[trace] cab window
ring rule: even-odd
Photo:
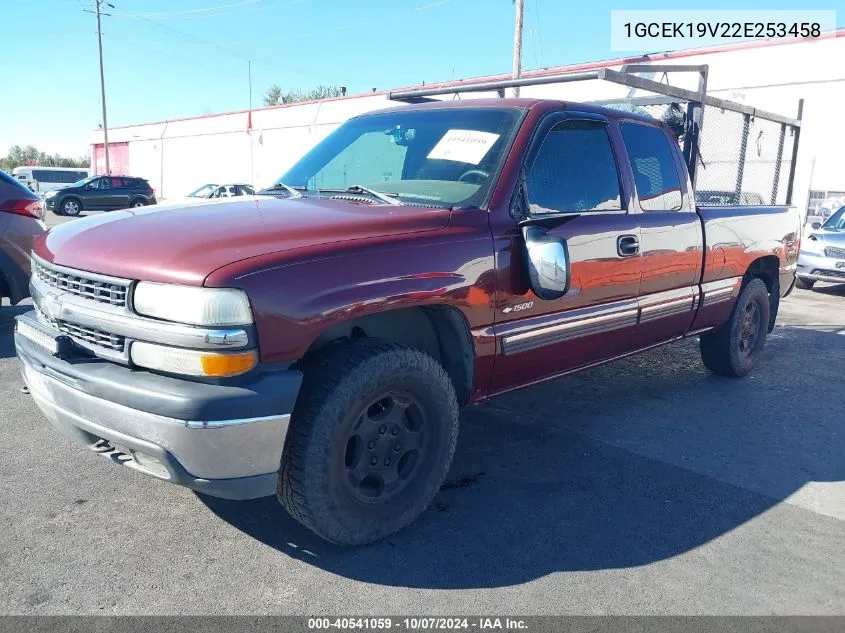
[[[605,122],[591,120],[566,120],[556,125],[546,136],[527,177],[529,210],[532,215],[555,213],[578,213],[590,211],[618,211],[623,209],[619,174]]]
[[[624,122],[620,127],[633,171],[635,185],[641,209],[645,211],[676,211],[682,209],[683,203],[680,181],[668,137],[662,128],[640,123]]]

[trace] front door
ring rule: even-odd
[[[637,214],[629,213],[629,197],[615,155],[622,141],[603,116],[568,112],[549,115],[541,124],[525,157],[525,213],[548,229],[548,234],[565,239],[569,255],[571,278],[569,291],[559,299],[542,300],[530,289],[524,257],[524,242],[516,219],[499,230],[493,221],[496,251],[498,290],[494,331],[500,352],[495,364],[491,393],[505,391],[632,351],[638,318],[638,292],[641,279],[640,230]]]
[[[83,205],[85,209],[93,209],[97,210],[105,208],[108,196],[110,192],[110,186],[109,177],[104,176],[91,181],[85,185],[82,196],[83,200]]]

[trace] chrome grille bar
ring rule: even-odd
[[[36,311],[40,319],[47,323],[63,334],[68,335],[76,341],[84,341],[92,345],[120,352],[125,351],[125,337],[118,335],[106,332],[97,328],[90,327],[72,323],[64,320],[50,318],[35,304]]]
[[[80,340],[88,342],[94,345],[122,352],[125,346],[125,341],[124,337],[93,328],[86,327],[58,320],[56,324],[59,331],[70,336],[76,340]]]
[[[102,279],[98,279],[81,271],[72,271],[54,266],[34,257],[32,261],[33,274],[46,284],[57,289],[102,303],[122,307],[126,306],[129,283],[123,284],[110,282]]]

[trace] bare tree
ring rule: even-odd
[[[273,84],[268,88],[263,97],[263,101],[265,105],[269,106],[307,101],[318,100],[342,96],[342,91],[340,87],[334,86],[319,85],[313,89],[305,91],[297,90],[293,90],[283,93],[278,84]]]

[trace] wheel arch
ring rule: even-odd
[[[775,255],[767,255],[758,258],[751,262],[743,278],[743,286],[753,279],[758,278],[762,280],[765,284],[769,294],[769,317],[768,332],[773,330],[779,308],[780,298],[779,276],[780,270],[780,259]]]
[[[302,367],[309,356],[329,345],[364,337],[381,339],[414,347],[429,354],[443,366],[452,381],[459,403],[466,404],[470,398],[474,376],[474,350],[470,329],[465,317],[459,309],[446,305],[430,305],[417,307],[408,307],[374,313],[345,321],[334,325],[317,337],[311,344],[304,355],[295,365]]]

